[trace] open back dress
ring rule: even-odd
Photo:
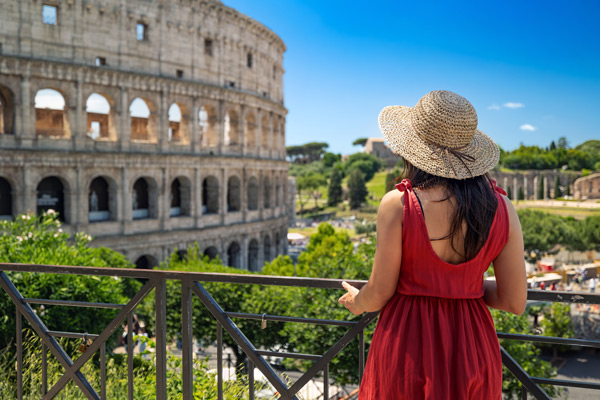
[[[504,191],[494,185],[498,205],[487,242],[473,259],[460,264],[451,264],[444,261],[435,253],[431,245],[422,210],[409,180],[404,180],[395,187],[405,192],[404,199],[402,241],[402,258],[397,291],[381,311],[369,351],[366,366],[359,393],[359,400],[406,399],[414,400],[469,399],[501,400],[502,367],[499,343],[490,313],[483,300],[483,274],[508,241],[509,223],[506,205],[501,195]]]

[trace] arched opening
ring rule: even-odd
[[[15,134],[14,125],[15,115],[14,96],[12,92],[7,88],[1,85],[0,86],[0,134]]]
[[[228,212],[235,212],[240,211],[241,207],[241,199],[240,180],[235,176],[231,176],[228,181],[227,202]]]
[[[271,185],[270,181],[268,177],[265,177],[263,183],[263,206],[266,210],[267,209],[271,207]]]
[[[38,215],[43,213],[43,212],[51,209],[57,212],[59,220],[65,222],[64,192],[64,188],[63,184],[59,178],[52,176],[44,179],[37,185],[37,211]]]
[[[168,135],[168,142],[178,142],[182,141],[181,132],[181,125],[182,115],[180,107],[174,102],[170,107],[168,113],[169,122]]]
[[[234,268],[241,268],[241,251],[240,247],[238,243],[234,241],[229,246],[227,252],[227,265]]]
[[[240,144],[239,131],[239,123],[237,115],[235,112],[230,110],[226,113],[224,121],[224,146],[234,146]]]
[[[0,177],[0,220],[12,219],[12,189],[10,183],[4,178]]]
[[[131,140],[138,141],[148,141],[152,139],[150,129],[150,117],[151,113],[147,103],[142,98],[135,98],[130,105],[129,111],[131,118]]]
[[[37,136],[48,137],[68,137],[68,122],[65,110],[65,100],[62,94],[53,89],[41,89],[36,93],[35,100],[35,116],[36,120],[35,124]]]
[[[219,212],[218,198],[219,196],[218,180],[213,176],[209,176],[203,180],[202,189],[202,210],[203,214],[215,214]]]
[[[271,260],[271,241],[269,236],[267,234],[264,239],[264,258],[265,262],[270,262]]]
[[[158,261],[153,256],[149,255],[141,255],[135,262],[136,268],[139,269],[152,269],[157,266],[158,266]]]
[[[248,269],[251,271],[259,271],[259,261],[258,263],[259,247],[258,242],[256,239],[252,239],[249,244],[248,251]]]
[[[251,177],[248,183],[247,193],[248,201],[248,210],[257,210],[258,208],[258,194],[259,188],[258,183],[256,177]]]
[[[178,216],[182,214],[181,184],[179,179],[174,179],[171,185],[170,198],[170,217]]]
[[[261,121],[262,128],[261,137],[261,147],[264,149],[268,149],[271,147],[270,140],[270,133],[271,127],[268,119],[267,116],[263,116],[262,120]]]
[[[93,139],[109,139],[109,117],[111,108],[107,99],[103,96],[94,92],[88,98],[86,103],[87,123],[87,134]]]
[[[204,255],[208,257],[210,260],[215,259],[219,254],[217,248],[213,246],[209,246],[211,247],[206,248],[204,252]]]
[[[217,117],[216,112],[214,107],[207,105],[200,107],[199,114],[199,121],[201,140],[202,146],[209,147],[214,147],[218,146],[219,142],[217,126]]]
[[[89,222],[97,222],[110,220],[110,207],[109,200],[110,198],[108,181],[101,177],[97,177],[90,183],[89,190]]]
[[[253,114],[248,114],[245,119],[244,131],[244,135],[246,142],[246,146],[249,148],[254,148],[257,146],[256,133],[256,122],[255,118]]]
[[[149,186],[147,182],[144,178],[140,178],[133,184],[132,199],[132,215],[133,219],[144,219],[150,217],[149,190]]]

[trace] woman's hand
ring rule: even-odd
[[[360,315],[366,310],[360,309],[358,305],[356,300],[359,293],[359,290],[346,282],[342,282],[342,286],[348,292],[339,298],[338,302],[346,307],[349,311],[355,315]]]

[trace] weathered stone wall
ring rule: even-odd
[[[284,44],[271,30],[217,1],[115,0],[18,1],[0,0],[0,100],[3,125],[0,131],[0,198],[11,197],[11,215],[35,211],[55,201],[53,193],[43,198],[40,183],[59,185],[66,231],[86,231],[96,238],[93,243],[122,251],[133,261],[143,257],[160,261],[176,247],[181,250],[198,241],[201,250],[220,255],[225,262],[238,246],[236,266],[246,268],[285,252],[288,215],[287,163],[285,159],[285,115],[282,84]],[[43,89],[57,90],[66,102],[63,111],[35,108],[36,95]],[[106,115],[85,110],[91,94],[103,96],[110,108]],[[98,208],[98,197],[91,187],[92,180],[101,177],[108,188],[99,198],[108,197],[108,210]],[[130,108],[135,98],[141,98],[151,113],[146,119],[131,115]],[[255,210],[248,208],[248,181],[256,182],[258,201]],[[56,25],[42,22],[43,6],[57,7]],[[138,201],[134,186],[141,178],[146,186],[147,206]],[[182,114],[179,121],[170,121],[169,108],[176,104]],[[208,178],[213,184],[209,201],[202,189]],[[98,137],[91,135],[91,123],[101,123]],[[143,41],[136,37],[138,23],[144,26]],[[53,122],[55,115],[63,114],[62,128]],[[256,261],[256,244],[261,247]],[[46,133],[52,124],[53,135]]]
[[[492,179],[496,180],[497,184],[508,192],[510,187],[511,200],[518,200],[519,191],[522,191],[524,200],[548,199],[554,198],[554,190],[557,176],[559,180],[559,186],[564,196],[568,185],[571,195],[574,193],[573,184],[579,175],[578,173],[568,173],[551,170],[528,170],[526,171],[512,172],[490,171],[490,175]],[[540,186],[540,179],[543,182]],[[539,190],[543,187],[542,191]]]
[[[577,179],[574,184],[574,195],[576,199],[596,199],[600,198],[600,173],[596,173],[588,176]]]

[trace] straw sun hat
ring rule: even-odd
[[[499,148],[491,138],[477,129],[477,114],[471,103],[461,96],[449,91],[432,91],[421,98],[414,107],[396,106],[385,107],[379,114],[379,128],[392,150],[418,168],[432,175],[456,179],[465,179],[481,175],[492,169],[499,161]]]

